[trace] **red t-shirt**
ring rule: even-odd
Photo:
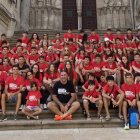
[[[20,88],[20,86],[23,86],[24,82],[23,77],[19,76],[18,75],[16,79],[15,80],[12,74],[11,76],[9,76],[6,80],[5,85],[8,86],[8,92],[12,93],[17,92]]]
[[[34,55],[30,55],[28,56],[28,60],[31,65],[35,64],[38,60],[39,56],[38,54]]]
[[[126,37],[122,34],[118,34],[120,35],[115,34],[117,35],[114,35],[115,40],[117,38],[119,38],[121,42],[123,42],[125,38]]]
[[[57,54],[53,53],[54,54],[49,55],[51,54],[47,54],[46,57],[46,61],[49,62],[51,62],[49,61],[53,62],[57,59],[59,58]]]
[[[95,90],[91,91],[88,91],[84,92],[84,96],[89,97],[97,98],[101,95],[100,92],[96,92]]]
[[[133,61],[132,64],[132,66],[136,66],[135,67],[140,69],[140,63],[136,63],[136,61]]]
[[[115,84],[113,85],[113,89],[110,88],[108,84],[107,84],[103,87],[103,91],[104,90],[106,94],[110,96],[110,95],[115,99],[116,98],[118,94],[118,90],[121,89]]]
[[[44,72],[48,67],[48,63],[47,65],[45,61],[44,63],[38,63],[38,64],[40,71],[40,72]]]
[[[39,106],[38,102],[42,97],[41,93],[39,92],[41,91],[32,91],[28,92],[28,95],[26,97],[26,98],[28,101],[27,107],[28,106]]]
[[[105,67],[113,70],[117,68],[117,66],[115,62],[114,62],[111,64],[110,64],[108,62],[104,63],[104,65]]]
[[[93,80],[95,83],[95,88],[96,90],[99,86],[99,84],[97,80]],[[88,81],[87,80],[83,86],[87,89],[88,89],[89,83],[88,85]]]
[[[2,88],[3,89],[4,89],[6,78],[7,80],[7,72],[5,72],[1,71],[0,74],[0,84]]]
[[[100,76],[102,72],[103,63],[101,61],[99,64],[95,62],[92,63],[93,69],[97,68],[101,71],[99,72],[95,72],[95,74],[94,72],[95,76]]]
[[[68,34],[70,33],[66,33],[65,32],[64,37],[68,42],[69,38],[71,38],[75,39],[76,36],[74,36],[76,35],[72,33]]]
[[[40,88],[41,86],[41,84],[39,80],[35,78],[34,77],[32,81],[31,81],[27,79],[24,81],[24,88],[25,86],[27,90],[30,91],[31,89],[31,84],[33,81],[36,82],[38,87]]]
[[[136,99],[136,94],[138,94],[138,89],[136,85],[136,84],[129,85],[125,83],[124,83],[121,88],[122,90],[123,92],[124,90],[125,99],[132,101],[135,99]]]
[[[53,74],[47,73],[45,73],[44,76],[47,80],[48,79],[54,80],[58,78],[60,74],[57,72]]]
[[[89,35],[88,40],[90,42],[95,42],[93,41],[99,42],[100,40],[100,36],[97,34],[93,35]]]
[[[59,38],[60,44],[64,42],[63,39]],[[56,43],[56,40],[58,39],[53,39],[52,42],[55,43]]]
[[[14,59],[14,62],[17,63],[19,62],[19,58],[20,56],[24,56],[24,54],[20,53],[22,54],[13,54],[11,58]]]
[[[1,70],[7,72],[7,74],[12,67],[11,65],[7,65],[7,66],[2,65],[1,68]]]
[[[112,34],[108,35],[110,34],[106,34],[105,33],[104,38],[108,38],[109,40],[113,41],[114,37],[114,35]]]
[[[22,41],[22,43],[27,44],[28,44],[29,40],[29,38],[27,37],[25,38],[20,38]]]
[[[72,53],[75,53],[77,51],[78,47],[76,44],[71,44],[73,45],[67,45],[67,46]]]

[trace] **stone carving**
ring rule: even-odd
[[[135,19],[135,24],[136,28],[140,28],[140,0],[134,0],[134,19],[135,17],[134,21]]]
[[[98,14],[100,13],[100,18],[101,16],[100,21],[98,17],[98,22],[101,24],[98,24],[98,28],[104,29],[105,28],[127,28],[132,27],[131,15],[130,6],[129,0],[104,0],[104,2],[103,7],[98,8],[97,6],[98,13],[97,11],[97,17],[99,16]],[[100,3],[103,1],[101,0],[97,0],[97,4],[98,2]],[[138,0],[139,1],[140,3],[140,0]]]
[[[62,9],[62,0],[31,0],[32,4],[31,5],[30,11],[33,11],[35,8],[37,12],[34,16],[34,18],[32,22],[31,21],[30,24],[30,28],[47,29],[61,29],[62,25],[62,11],[61,13]],[[30,12],[30,18],[33,14],[33,12]],[[40,8],[41,10],[41,15],[40,12]],[[34,21],[35,22],[34,24],[32,23]],[[32,24],[34,25],[31,25]]]

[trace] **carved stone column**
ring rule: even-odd
[[[77,9],[78,19],[78,30],[81,30],[82,28],[82,0],[76,0],[77,5]]]

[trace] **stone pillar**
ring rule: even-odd
[[[82,28],[82,0],[76,0],[77,5],[77,9],[78,19],[78,30],[81,30]]]

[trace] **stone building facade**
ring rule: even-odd
[[[104,30],[102,29],[111,28],[140,28],[140,0],[0,0],[0,34],[5,32],[8,36],[12,36],[15,30],[24,30],[37,29],[41,29],[60,30],[70,28],[79,30],[83,28],[88,29],[94,28]]]

